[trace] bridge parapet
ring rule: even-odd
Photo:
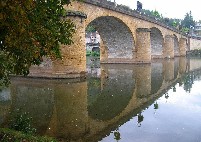
[[[82,2],[98,6],[104,8],[118,12],[134,17],[140,19],[153,23],[168,29],[184,36],[187,36],[185,35],[181,32],[175,28],[173,27],[171,27],[158,20],[153,17],[149,17],[142,13],[136,10],[133,10],[131,9],[127,6],[123,5],[119,5],[113,2],[105,0],[85,0]]]

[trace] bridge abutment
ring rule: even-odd
[[[57,60],[53,62],[53,74],[56,74],[56,77],[61,78],[59,77],[69,78],[73,78],[80,77],[84,75],[86,71],[86,62],[85,35],[85,22],[82,18],[84,17],[78,16],[69,16],[67,20],[70,19],[75,25],[75,33],[73,36],[72,41],[73,39],[73,44],[69,45],[61,45],[61,50],[62,58],[61,60]]]
[[[73,43],[70,45],[61,45],[60,49],[62,58],[61,59],[57,59],[53,61],[50,58],[47,63],[46,59],[40,66],[35,66],[31,67],[29,76],[35,77],[39,77],[58,78],[77,78],[85,76],[86,72],[86,62],[85,33],[85,20],[82,19],[84,19],[86,15],[80,15],[76,15],[76,13],[72,14],[74,15],[67,15],[67,18],[63,20],[71,20],[75,25],[75,32],[72,39]]]

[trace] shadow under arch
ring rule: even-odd
[[[108,54],[106,55],[101,55],[101,57],[105,57],[108,59],[116,59],[120,58],[127,59],[132,59],[134,55],[133,56],[135,46],[134,42],[134,38],[131,31],[127,25],[124,22],[117,18],[112,16],[103,16],[99,17],[90,22],[86,27],[90,25],[91,26],[95,27],[95,28],[98,32],[100,35],[104,46],[99,47],[102,48],[106,48],[104,49],[99,49],[105,52],[101,52],[101,54]]]
[[[152,26],[150,35],[151,45],[151,52],[152,58],[161,58],[163,54],[163,43],[164,41],[163,36],[161,32],[158,28],[154,27],[153,28]]]
[[[179,42],[177,37],[174,33],[173,35],[174,41],[174,56],[179,56]]]

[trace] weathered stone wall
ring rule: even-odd
[[[85,21],[80,18],[82,17],[76,16],[67,17],[68,19],[70,18],[74,23],[76,27],[75,29],[76,33],[76,34],[73,35],[73,39],[74,43],[71,45],[61,45],[61,49],[62,59],[58,59],[53,61],[47,58],[44,58],[44,62],[39,66],[33,66],[30,68],[30,72],[29,76],[38,77],[58,78],[75,78],[84,76],[86,72],[86,63],[85,34]]]
[[[194,38],[190,38],[190,50],[201,49],[201,37],[200,39]]]

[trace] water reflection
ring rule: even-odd
[[[136,122],[138,127],[143,128],[146,124],[142,123],[149,118],[143,113],[153,104],[154,113],[159,110],[159,105],[157,99],[164,95],[165,99],[169,99],[169,95],[167,91],[170,89],[177,93],[177,83],[184,88],[187,92],[190,92],[193,85],[194,81],[199,80],[201,75],[201,65],[193,63],[201,60],[192,60],[184,58],[177,58],[173,60],[155,60],[150,64],[138,65],[126,64],[104,64],[100,66],[98,75],[94,75],[94,71],[86,80],[52,80],[23,78],[13,78],[12,83],[9,88],[0,92],[0,126],[4,128],[8,126],[13,114],[19,109],[28,113],[29,117],[32,117],[34,128],[36,128],[37,133],[41,135],[47,135],[55,137],[60,140],[71,141],[100,141],[112,132],[113,134],[112,138],[117,141],[122,140],[122,135],[119,128],[127,123],[132,119],[137,119]]]

